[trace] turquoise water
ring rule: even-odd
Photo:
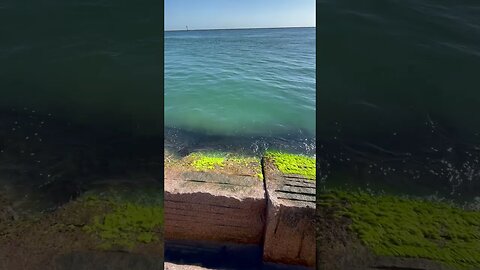
[[[315,139],[315,28],[285,28],[283,29],[256,29],[165,32],[165,84],[164,95],[166,128],[173,128],[207,136],[256,137],[256,136],[276,138]]]

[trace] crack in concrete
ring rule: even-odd
[[[283,229],[282,221],[281,217],[287,213],[283,207],[277,208],[273,207],[278,199],[300,202],[302,206],[305,202],[306,204],[315,203],[316,191],[315,183],[302,177],[290,175],[282,175],[283,179],[281,185],[283,187],[277,189],[270,187],[276,179],[267,179],[266,173],[269,173],[270,168],[267,160],[262,156],[261,163],[261,171],[263,175],[261,186],[255,185],[259,192],[263,188],[262,200],[265,200],[259,204],[265,207],[258,213],[260,222],[261,229],[256,237],[263,256],[267,256],[268,250],[272,248],[269,238],[274,237],[273,241],[277,241],[278,235]],[[176,213],[171,218],[171,222],[180,224],[184,222],[193,223],[199,221],[205,216],[210,216],[210,222],[207,222],[206,226],[222,226],[226,228],[237,228],[240,232],[249,228],[242,226],[240,220],[234,225],[226,220],[221,221],[222,217],[228,218],[230,213],[222,213],[221,209],[227,209],[238,210],[247,213],[249,209],[245,208],[213,204],[196,202],[188,202],[181,200],[169,199],[165,199],[165,203],[177,204],[176,207],[167,207]],[[251,187],[250,185],[245,185],[228,182],[215,178],[218,181],[209,181],[208,178],[202,179],[190,176],[180,180],[182,181],[206,184],[214,184],[230,186]],[[303,256],[304,248],[303,246],[306,241],[307,234],[304,231],[300,236],[298,249],[292,254],[298,261]],[[193,213],[182,213],[182,211],[189,211],[189,207],[193,205],[198,206],[200,203],[202,207],[217,207],[217,212],[213,209],[200,209]],[[232,217],[233,223],[237,219],[242,219],[242,215]],[[269,230],[273,229],[273,236],[272,236]],[[188,208],[182,210],[183,205]],[[183,227],[188,230],[190,226]],[[217,194],[216,197],[223,197]],[[247,177],[254,177],[249,175]]]

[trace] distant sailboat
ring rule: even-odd
[[[186,31],[188,31],[188,26],[186,26]]]

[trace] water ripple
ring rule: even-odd
[[[299,28],[295,29],[268,29],[167,32],[165,38],[165,126],[214,135],[233,136],[262,136],[287,133],[303,136],[302,130],[314,137],[315,128],[315,28]]]

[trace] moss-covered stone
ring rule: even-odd
[[[197,170],[200,171],[206,171],[215,169],[217,167],[223,167],[225,162],[225,157],[220,155],[221,156],[216,156],[219,154],[209,153],[196,153],[189,155],[192,159],[191,165]]]
[[[61,255],[85,251],[95,252],[101,249],[122,250],[131,249],[133,253],[142,254],[148,257],[163,256],[163,212],[162,208],[163,200],[163,193],[156,183],[155,185],[140,188],[128,186],[122,187],[118,186],[92,190],[52,211],[44,212],[37,215],[23,215],[16,219],[8,218],[8,222],[0,222],[0,251],[1,265],[6,269],[56,269],[56,258]],[[17,258],[29,258],[21,261]]]
[[[163,206],[151,199],[149,202],[144,198],[135,201],[123,198],[117,194],[117,196],[99,197],[92,195],[88,196],[85,200],[87,204],[91,204],[108,203],[110,210],[106,213],[94,216],[90,223],[84,226],[85,231],[100,238],[102,242],[99,247],[105,249],[109,249],[115,247],[131,249],[141,243],[146,244],[160,240],[157,233],[163,225]]]
[[[377,255],[430,259],[442,263],[455,269],[478,269],[480,265],[480,212],[467,210],[445,203],[383,195],[377,196],[361,192],[349,192],[333,191],[319,196],[319,207],[337,208],[337,216],[348,217],[351,221],[350,230],[356,234],[363,244],[369,248]]]
[[[272,159],[277,167],[282,173],[287,174],[293,174],[300,175],[312,180],[316,179],[316,169],[315,158],[302,155],[291,154],[278,151],[266,151],[265,157]]]
[[[181,170],[190,170],[202,172],[210,172],[227,174],[248,175],[263,179],[262,169],[260,161],[260,158],[252,156],[244,156],[239,154],[224,152],[194,152],[182,158],[176,159],[169,157],[166,168],[171,169],[177,168]]]

